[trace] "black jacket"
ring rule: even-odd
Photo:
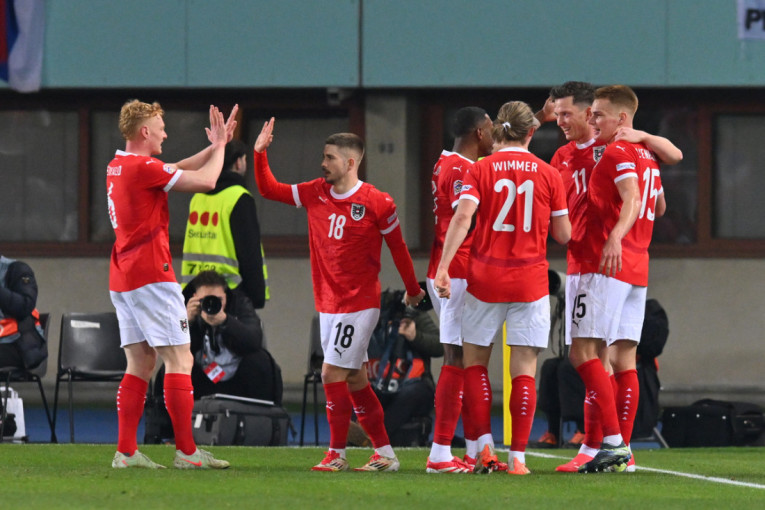
[[[233,209],[229,220],[242,282],[237,288],[245,293],[257,310],[265,306],[265,280],[263,272],[263,259],[261,249],[261,237],[254,198],[250,195],[242,195],[237,202]],[[224,171],[217,181],[215,189],[208,193],[212,195],[234,185],[246,187],[244,177],[232,171]]]
[[[235,354],[242,356],[255,352],[263,348],[263,333],[260,319],[247,296],[237,289],[231,290],[226,288],[227,300],[225,311],[227,315],[227,319],[225,323],[215,328],[209,325],[198,315],[194,320],[190,321],[189,328],[191,343],[191,351],[194,355],[203,348],[204,333],[209,330],[214,338],[229,350]],[[191,285],[187,285],[183,292],[186,302],[195,292]]]
[[[25,263],[20,261],[16,261],[9,265],[5,280],[4,285],[0,285],[0,309],[6,316],[21,320],[31,315],[35,307],[38,294],[38,288],[34,273],[30,267]]]

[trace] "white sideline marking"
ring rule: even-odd
[[[765,485],[747,482],[732,480],[724,478],[707,476],[690,473],[651,468],[637,465],[636,470],[646,471],[666,474],[717,483],[740,486],[758,489],[765,489]],[[544,458],[561,459],[565,460],[570,458],[569,457],[533,452],[527,452],[526,455]]]

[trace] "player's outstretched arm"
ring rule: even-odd
[[[477,203],[470,199],[461,199],[458,203],[455,213],[451,220],[445,237],[441,260],[440,260],[434,282],[434,286],[440,297],[450,297],[450,279],[448,273],[449,267],[458,249],[467,236],[470,229],[472,219],[477,209]]]
[[[208,161],[212,153],[214,143],[213,136],[211,129],[214,121],[214,110],[219,110],[215,107],[211,106],[210,111],[210,128],[205,128],[206,133],[211,145],[197,153],[174,164],[178,168],[185,170],[197,171]],[[232,110],[225,124],[226,134],[226,143],[232,139],[234,131],[237,125],[236,116],[238,112],[238,105],[235,105]]]
[[[254,150],[257,152],[262,152],[266,150],[270,145],[273,140],[273,133],[275,118],[271,117],[269,121],[265,122],[258,136],[254,145]]]
[[[297,205],[294,197],[292,193],[292,186],[277,181],[272,172],[269,165],[266,150],[270,145],[273,140],[273,133],[275,120],[272,116],[269,121],[265,122],[258,136],[254,145],[254,173],[257,186],[259,191],[263,197],[272,200],[278,201],[292,205]]]
[[[208,136],[212,142],[209,157],[205,163],[196,171],[182,173],[173,187],[172,191],[195,192],[205,192],[214,189],[222,168],[228,134],[228,125],[224,122],[222,113],[215,106],[210,106],[210,116],[211,124],[208,130]]]
[[[626,127],[620,127],[615,136],[615,141],[621,140],[632,143],[643,143],[653,152],[654,152],[663,164],[672,165],[678,164],[683,158],[682,151],[669,140],[667,138],[647,133],[647,132]]]

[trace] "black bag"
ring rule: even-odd
[[[271,406],[220,398],[205,397],[195,402],[192,419],[193,427],[193,436],[196,443],[206,445],[274,446],[287,444],[287,435],[291,422],[289,414],[281,407]]]
[[[157,396],[149,392],[144,407],[144,444],[161,444],[167,441],[172,441],[174,437],[174,432],[171,419],[166,409],[162,395]]]
[[[761,408],[755,404],[739,402],[731,402],[708,399],[702,399],[689,406],[664,408],[662,434],[670,447],[697,447],[742,446],[755,444],[765,428],[765,417]]]

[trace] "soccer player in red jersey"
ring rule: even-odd
[[[161,106],[133,100],[124,104],[120,112],[119,127],[126,144],[125,151],[118,151],[108,166],[106,179],[108,212],[116,237],[111,256],[110,275],[110,295],[119,319],[121,341],[127,360],[127,368],[117,394],[119,433],[117,449],[112,464],[114,468],[138,467],[162,468],[137,450],[136,430],[142,415],[148,383],[153,373],[158,354],[166,365],[164,390],[165,402],[175,433],[176,453],[173,463],[176,468],[228,468],[229,462],[214,458],[209,452],[198,449],[192,437],[191,417],[193,406],[193,390],[190,375],[193,364],[185,304],[172,267],[168,230],[169,219],[167,199],[167,191],[204,192],[213,189],[222,167],[225,143],[232,138],[235,125],[236,105],[226,123],[216,107],[210,106],[210,128],[206,128],[211,145],[197,154],[174,164],[166,164],[152,156],[162,154],[162,144],[167,137]]]
[[[510,402],[512,421],[512,441],[507,473],[519,475],[529,474],[525,461],[525,451],[536,405],[535,379],[537,355],[547,345],[550,326],[550,309],[546,249],[548,231],[561,245],[569,242],[571,226],[568,219],[565,193],[559,171],[528,152],[528,145],[539,123],[526,103],[515,101],[502,105],[493,126],[494,153],[471,166],[464,180],[457,209],[448,228],[434,284],[440,297],[449,297],[451,289],[449,270],[453,258],[469,230],[472,218],[476,215],[467,281],[467,288],[462,323],[464,369],[464,406],[469,406],[476,425],[479,452],[474,472],[488,473],[498,461],[494,451],[490,417],[492,398],[487,369],[493,340],[503,323],[507,322],[507,342],[511,347],[510,375],[513,381]]]
[[[379,319],[381,292],[379,277],[382,240],[386,242],[406,287],[405,303],[415,307],[425,295],[417,281],[409,252],[402,236],[395,205],[391,196],[358,179],[358,168],[364,154],[364,144],[360,137],[350,133],[332,134],[325,143],[321,168],[325,177],[293,185],[278,182],[269,168],[266,151],[273,139],[274,118],[263,125],[254,147],[255,177],[259,190],[265,198],[304,208],[308,215],[310,256],[315,304],[320,316],[320,332],[324,356],[322,379],[327,401],[327,415],[330,428],[330,447],[324,459],[311,469],[319,471],[340,471],[348,469],[345,451],[351,413],[355,412],[359,423],[370,438],[375,450],[368,463],[355,470],[364,471],[396,471],[400,467],[384,427],[383,410],[368,380],[366,364],[369,339]]]
[[[430,454],[426,463],[426,473],[463,473],[472,472],[477,454],[477,442],[471,418],[462,405],[464,373],[461,330],[462,312],[467,286],[467,269],[472,237],[468,236],[457,251],[449,267],[451,282],[451,295],[449,299],[439,297],[433,286],[437,266],[440,261],[445,235],[457,204],[467,168],[480,158],[490,155],[493,143],[492,132],[493,124],[485,110],[477,107],[465,107],[456,112],[452,129],[455,138],[452,151],[443,151],[433,170],[432,185],[435,228],[427,276],[428,292],[439,320],[440,340],[444,348],[444,360],[436,387],[434,436]],[[463,461],[452,455],[451,444],[458,419],[461,413],[467,450]]]
[[[571,81],[551,89],[550,96],[543,111],[536,115],[544,121],[555,120],[569,142],[557,150],[550,163],[561,172],[566,190],[569,214],[572,225],[572,237],[568,245],[566,291],[566,343],[570,346],[571,315],[580,273],[579,258],[580,243],[584,235],[585,218],[584,214],[587,204],[588,181],[596,162],[605,150],[606,142],[596,138],[593,127],[588,122],[590,117],[595,88],[590,83]],[[576,457],[571,461],[558,467],[559,471],[576,472],[580,466],[594,457],[602,440],[602,431],[596,406],[584,404],[585,425],[585,438]],[[682,160],[682,152],[665,138],[653,135],[624,126],[619,126],[614,139],[646,144],[664,164],[675,164]],[[637,407],[637,398],[616,399],[620,408]],[[604,365],[610,370],[605,341],[599,353]],[[634,466],[632,458],[629,463]]]
[[[638,387],[636,371],[636,348],[640,338],[644,313],[648,275],[648,248],[652,235],[654,219],[664,214],[666,207],[657,157],[645,144],[615,141],[620,128],[631,128],[638,101],[634,92],[623,84],[596,89],[589,122],[596,136],[609,144],[594,168],[588,184],[587,206],[584,212],[585,232],[581,241],[579,257],[580,275],[572,305],[570,360],[586,384],[588,404],[598,408],[603,434],[602,443],[594,458],[578,467],[578,472],[597,472],[607,470],[624,470],[631,459],[629,444],[636,405],[617,410],[617,400],[638,401]],[[598,357],[604,341],[610,344],[609,360],[616,376],[615,389]],[[619,395],[623,390],[631,392],[631,396]]]

